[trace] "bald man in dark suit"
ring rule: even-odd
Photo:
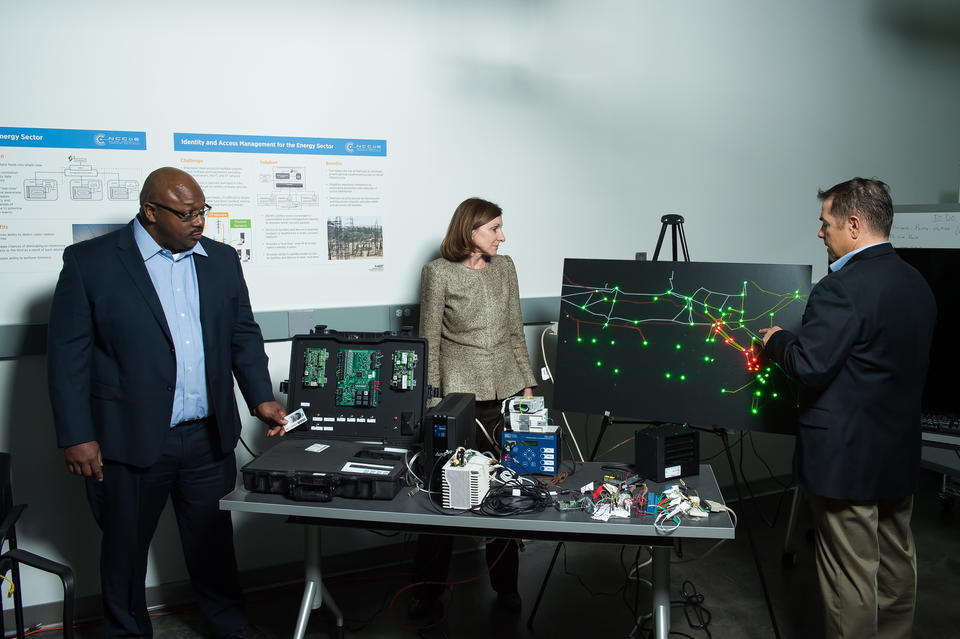
[[[160,168],[145,179],[137,217],[121,230],[67,247],[51,310],[48,351],[49,385],[57,435],[69,471],[87,478],[87,492],[93,513],[102,530],[101,577],[106,637],[151,637],[153,632],[145,601],[145,579],[150,542],[167,499],[172,497],[186,563],[199,605],[215,636],[255,639],[264,633],[248,623],[238,582],[230,513],[219,510],[219,499],[236,486],[236,464],[233,451],[242,428],[233,389],[235,377],[251,412],[269,426],[268,435],[284,434],[285,410],[274,400],[260,328],[254,321],[240,263],[234,249],[202,236],[207,205],[202,189],[190,175],[176,168]]]
[[[898,257],[888,240],[894,212],[886,183],[857,178],[818,193],[822,203],[820,236],[827,248],[830,271],[812,290],[798,335],[775,327],[764,330],[764,350],[801,386],[799,428],[794,465],[798,483],[808,492],[815,522],[817,571],[825,608],[826,637],[910,637],[914,613],[916,584],[916,552],[909,522],[918,478],[921,446],[920,407],[937,310],[932,292],[921,274]]]

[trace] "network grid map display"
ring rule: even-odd
[[[790,265],[567,259],[564,264],[554,405],[563,410],[594,414],[608,412],[615,417],[689,423],[693,425],[794,433],[797,399],[796,388],[783,371],[763,354],[759,329],[777,325],[794,332],[799,329],[810,288],[811,266]]]

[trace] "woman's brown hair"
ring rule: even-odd
[[[465,260],[476,250],[472,237],[473,231],[502,215],[502,210],[497,204],[475,197],[464,200],[455,210],[440,248],[441,255],[449,261],[458,262]]]

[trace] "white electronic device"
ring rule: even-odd
[[[443,465],[442,472],[442,507],[453,509],[467,510],[479,505],[490,488],[490,458],[474,451],[468,451],[461,463],[458,459],[456,454]]]
[[[544,404],[544,398],[540,396],[529,396],[525,397],[514,397],[509,399],[508,409],[509,413],[509,425],[511,430],[522,432],[545,432],[548,425],[548,414]]]

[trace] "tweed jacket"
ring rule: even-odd
[[[428,340],[428,383],[433,386],[441,386],[445,394],[453,392],[473,393],[478,401],[506,398],[536,384],[530,363],[523,331],[517,277],[513,261],[507,256],[493,256],[483,269],[474,270],[460,263],[440,258],[426,264],[422,269],[420,301],[420,335]]]

